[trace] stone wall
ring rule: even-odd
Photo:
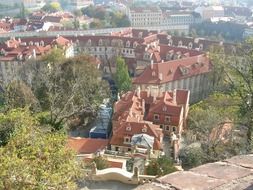
[[[163,190],[161,189],[172,190],[176,189],[179,190],[253,190],[253,154],[250,155],[243,155],[234,157],[223,161],[212,163],[206,164],[192,169],[188,171],[181,171],[170,174],[157,179],[157,182],[143,185],[136,188],[136,190],[145,190],[154,189]]]

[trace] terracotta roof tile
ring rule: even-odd
[[[210,72],[211,70],[212,65],[209,59],[209,58],[204,55],[199,55],[201,56],[197,56],[170,61],[161,63],[153,64],[153,68],[152,70],[152,65],[148,66],[140,76],[134,79],[133,83],[136,84],[161,84],[166,83],[172,81],[178,80],[192,76]],[[162,81],[160,77],[159,79],[159,74],[162,75]]]
[[[68,147],[77,152],[77,154],[86,154],[95,153],[106,148],[108,144],[109,141],[106,139],[102,139],[84,138],[68,138],[67,144],[67,148]]]

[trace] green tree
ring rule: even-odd
[[[88,29],[88,25],[87,24],[83,24],[82,27],[83,30],[87,30]]]
[[[173,33],[174,36],[179,36],[179,31],[178,30],[174,30]]]
[[[189,146],[185,147],[181,150],[180,151],[180,155],[179,155],[181,162],[182,160],[182,165],[184,169],[187,169],[195,167],[205,163],[206,161],[205,159],[206,155],[200,146],[195,146],[193,145],[197,143],[194,143]]]
[[[7,120],[13,121],[15,125],[13,132],[6,145],[0,148],[0,164],[1,168],[0,173],[0,189],[7,189],[5,190],[14,189],[26,190],[39,189],[76,189],[76,181],[80,176],[80,166],[77,161],[74,153],[66,148],[66,137],[64,134],[47,132],[40,127],[34,119],[26,111],[15,111],[15,110],[5,115],[1,114],[0,117],[0,121]]]
[[[42,10],[46,11],[47,12],[55,12],[63,10],[62,9],[61,5],[59,4],[61,3],[55,2],[50,2],[52,3],[47,3],[43,8],[42,6]]]
[[[15,110],[9,110],[7,114],[1,113],[0,114],[0,146],[2,146],[6,145],[14,132],[16,128],[19,128],[23,126],[23,125],[28,126],[30,126],[30,124],[35,122],[33,118],[31,118],[28,110],[26,109],[17,109]],[[27,118],[30,118],[30,120],[27,120]]]
[[[81,10],[83,14],[88,16],[89,17],[94,18],[94,16],[96,9],[95,11],[95,6],[91,6],[93,5],[89,6]]]
[[[10,82],[7,86],[5,90],[5,98],[6,104],[9,109],[18,108],[23,108],[27,106],[29,106],[32,110],[36,111],[35,110],[39,109],[39,103],[37,99],[29,86],[26,85],[23,81],[19,80],[15,80],[15,81]]]
[[[94,162],[95,162],[97,169],[101,170],[104,169],[105,169],[109,167],[108,162],[106,159],[101,156],[97,156],[91,160]]]
[[[76,18],[75,17],[73,24],[73,25],[75,29],[79,29],[80,27],[80,23],[78,19]]]
[[[75,24],[79,24],[74,22],[73,22],[69,20],[65,20],[67,21],[63,21],[61,22],[64,28],[71,29],[75,28]]]
[[[232,47],[229,53],[222,52],[218,52],[215,54],[217,57],[217,62],[213,63],[216,64],[219,62],[223,63],[223,83],[227,85],[230,89],[230,94],[234,94],[240,98],[240,110],[238,113],[240,116],[240,120],[241,124],[247,127],[247,133],[248,149],[249,153],[253,147],[253,106],[252,101],[253,103],[253,47],[253,42],[252,38],[247,40],[244,44],[236,46],[237,47]]]
[[[201,164],[205,162],[212,162],[225,159],[232,156],[246,152],[246,134],[244,125],[240,122],[240,118],[239,116],[241,100],[238,96],[232,96],[229,94],[219,93],[215,93],[211,95],[206,99],[190,107],[188,118],[188,124],[187,122],[188,129],[184,135],[184,139],[185,147],[181,152],[181,158],[183,162],[183,166],[187,167],[192,167]],[[192,146],[196,144],[200,146]]]
[[[132,85],[131,79],[129,75],[127,65],[125,63],[124,59],[120,57],[118,57],[116,61],[116,72],[114,78],[116,83],[117,89],[118,87],[118,92],[121,94],[130,90],[131,88],[131,83]]]
[[[109,87],[101,79],[101,72],[97,69],[92,57],[85,55],[81,55],[77,57],[66,59],[62,58],[62,56],[56,57],[57,54],[61,55],[60,51],[56,51],[43,57],[41,61],[31,62],[29,68],[32,75],[33,78],[32,83],[32,87],[35,94],[39,101],[43,111],[48,111],[49,115],[45,120],[57,130],[61,129],[67,121],[71,120],[74,117],[81,117],[83,121],[92,119],[96,114],[98,108],[104,98],[108,97],[109,93]]]
[[[75,10],[74,9],[73,14],[77,17],[81,17],[83,14],[81,10],[79,9]]]
[[[99,20],[94,20],[96,21],[91,22],[89,26],[90,26],[91,29],[99,29],[104,27],[104,26],[103,22]]]
[[[25,19],[25,13],[26,13],[23,1],[21,4],[20,11],[20,18]]]
[[[156,159],[152,159],[148,165],[146,169],[147,176],[148,175],[160,176],[164,175],[177,171],[175,167],[174,166],[173,161],[165,156],[163,156]]]

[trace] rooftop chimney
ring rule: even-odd
[[[154,63],[153,59],[152,61],[151,59],[151,69],[155,68],[153,67]]]
[[[145,112],[145,101],[146,100],[142,99],[142,113],[144,116]]]
[[[140,96],[141,90],[140,89],[140,85],[137,89],[137,97],[140,98],[142,98]]]
[[[33,48],[32,53],[33,58],[36,58],[36,50],[34,49]]]
[[[163,79],[163,74],[161,73],[159,73],[159,80],[162,81]]]
[[[150,96],[151,91],[150,93],[150,87],[148,87],[147,90],[147,97],[151,97]]]
[[[158,94],[158,87],[153,87],[151,90],[151,96],[153,96],[153,101],[156,101]]]
[[[177,93],[176,95],[177,90],[175,88],[173,91],[173,104],[177,104],[176,99]]]

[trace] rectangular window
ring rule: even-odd
[[[119,147],[115,147],[115,151],[119,151]]]
[[[165,128],[168,132],[170,129],[169,125],[165,125]]]
[[[171,121],[171,117],[169,116],[165,116],[165,122],[170,123]]]
[[[154,120],[158,121],[159,119],[159,115],[158,114],[154,114]]]
[[[124,137],[124,143],[126,144],[130,144],[131,142],[131,138],[129,137]]]
[[[176,132],[176,127],[174,125],[173,130],[173,132]]]

